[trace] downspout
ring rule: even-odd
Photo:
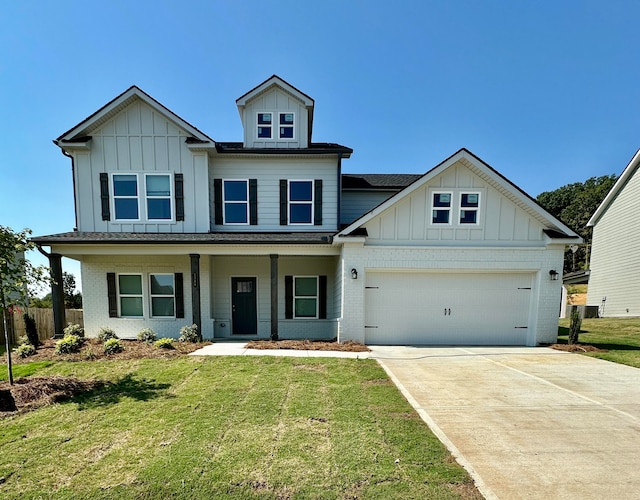
[[[74,230],[77,231],[78,229],[78,219],[77,200],[75,172],[75,163],[73,155],[68,154],[59,144],[57,140],[54,140],[53,143],[60,148],[63,155],[71,159],[72,177],[73,190],[74,202],[74,207],[75,225]]]
[[[338,188],[337,207],[338,220],[337,221],[337,230],[340,231],[341,221],[341,209],[342,187],[342,175],[341,171],[342,163],[342,153],[338,153],[337,176],[338,176],[337,181]]]

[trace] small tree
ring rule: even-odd
[[[569,345],[577,344],[580,330],[581,330],[582,316],[580,308],[576,306],[571,312],[570,319],[570,328],[568,340]]]
[[[43,266],[33,267],[24,257],[24,253],[35,248],[35,244],[27,240],[32,230],[26,229],[20,232],[14,232],[10,227],[0,226],[0,309],[2,313],[7,358],[9,383],[13,385],[13,379],[11,355],[11,349],[8,332],[7,311],[13,312],[14,308],[28,303],[28,287],[46,281],[46,270]]]

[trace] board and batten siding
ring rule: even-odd
[[[433,245],[479,246],[483,245],[542,246],[543,242],[542,224],[461,163],[457,163],[429,182],[399,200],[379,215],[365,224],[368,234],[368,244],[387,245],[405,245],[409,246],[426,244]],[[460,192],[480,192],[479,224],[459,224],[457,220]],[[451,224],[433,224],[431,219],[433,191],[452,192]]]
[[[594,226],[593,233],[587,305],[602,306],[602,301],[605,296],[604,312],[601,306],[601,314],[606,317],[640,316],[640,263],[638,259],[640,252],[640,228],[633,217],[640,211],[640,175],[637,169]]]
[[[374,191],[358,190],[343,190],[342,194],[340,220],[340,224],[349,224],[379,205],[398,192],[397,190],[378,190]]]
[[[308,111],[301,101],[281,89],[273,88],[249,101],[243,109],[242,118],[244,129],[244,143],[246,147],[253,148],[309,148],[308,139],[309,132],[308,125]],[[291,112],[295,113],[294,126],[294,138],[287,140],[278,140],[278,112]],[[259,112],[273,112],[273,130],[271,139],[257,139],[257,116]]]
[[[210,218],[212,231],[238,232],[257,231],[335,231],[338,227],[337,219],[338,199],[337,158],[331,157],[314,159],[298,158],[261,158],[250,159],[240,158],[217,158],[211,162],[209,168]],[[257,206],[258,224],[253,226],[243,225],[215,225],[214,181],[216,179],[257,179]],[[322,225],[280,225],[280,190],[279,183],[280,179],[297,180],[312,180],[321,179],[323,188]]]
[[[74,151],[76,198],[79,231],[120,232],[173,232],[177,233],[204,232],[209,231],[207,179],[207,155],[203,152],[191,152],[184,143],[189,134],[141,101],[137,100],[98,128],[89,132],[92,138],[89,151]],[[100,173],[157,173],[183,173],[185,221],[125,223],[116,222],[112,212],[110,221],[102,221],[101,208]],[[113,196],[111,182],[109,177],[109,194]],[[175,200],[171,201],[175,212]],[[139,184],[139,191],[144,187]]]

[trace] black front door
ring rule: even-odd
[[[232,277],[232,333],[238,335],[253,335],[257,334],[257,318],[256,295],[256,278],[252,277],[246,278]]]

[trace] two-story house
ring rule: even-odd
[[[161,336],[176,337],[180,326],[194,321],[208,339],[295,338],[353,340],[370,343],[469,344],[534,345],[556,339],[560,289],[556,271],[562,269],[564,244],[580,240],[575,233],[536,204],[534,200],[469,151],[462,149],[423,175],[343,175],[342,164],[353,151],[338,144],[312,142],[315,100],[274,75],[236,100],[244,131],[243,142],[218,142],[185,121],[134,85],[54,141],[72,161],[77,230],[33,239],[40,246],[50,246],[53,257],[65,256],[81,261],[86,331],[94,336],[102,325],[112,327],[121,338],[134,337],[142,327],[151,327]]]

